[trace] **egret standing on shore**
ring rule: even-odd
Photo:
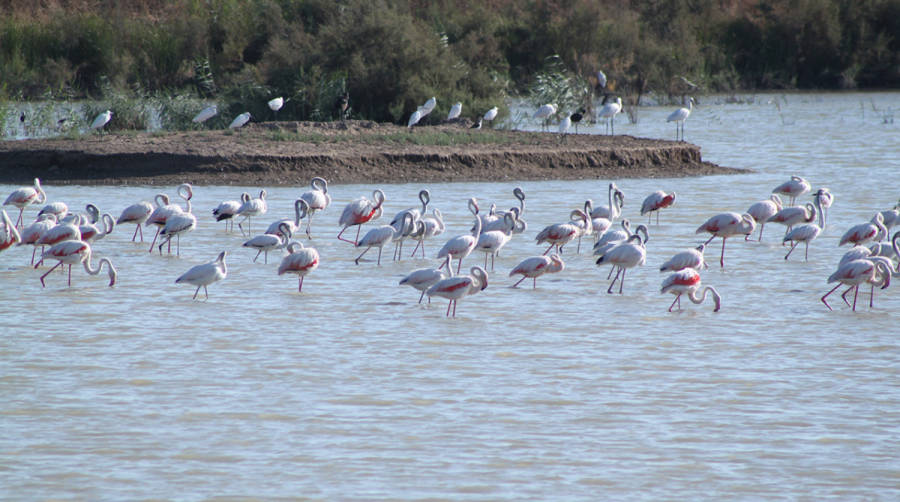
[[[249,112],[244,112],[236,117],[229,125],[229,129],[236,129],[240,128],[250,121],[252,117]]]
[[[277,97],[267,102],[269,108],[273,111],[275,116],[275,120],[277,120],[277,112],[284,106],[285,100],[281,97]]]
[[[448,121],[456,119],[461,115],[462,106],[462,102],[456,102],[451,108],[448,114],[447,119]]]
[[[498,114],[498,107],[495,106],[486,112],[483,117],[483,120],[486,121],[491,124]]]
[[[218,114],[217,105],[211,105],[203,110],[193,117],[192,122],[195,123],[202,123]]]
[[[96,116],[90,127],[93,130],[97,130],[98,134],[102,136],[102,130],[107,123],[111,120],[113,114],[110,110],[106,110],[106,111]]]

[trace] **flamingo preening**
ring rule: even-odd
[[[299,277],[298,292],[302,292],[303,281],[305,277],[319,266],[320,258],[318,251],[314,248],[308,247],[304,247],[302,243],[296,241],[292,241],[286,246],[289,254],[281,260],[278,270],[278,275],[282,275],[288,273],[297,275]]]
[[[803,178],[798,176],[791,176],[791,179],[777,186],[777,187],[771,192],[789,198],[789,204],[794,205],[797,197],[811,191],[811,184]]]
[[[653,212],[657,212],[657,224],[659,224],[659,211],[664,208],[674,205],[676,197],[675,191],[668,194],[660,190],[652,193],[646,197],[642,204],[640,215],[648,214],[648,225],[650,224]]]
[[[764,229],[765,223],[783,209],[783,204],[780,196],[776,194],[772,194],[769,199],[757,202],[753,204],[748,208],[747,213],[751,215],[759,227],[759,236],[758,241],[761,241],[762,234]],[[749,240],[750,234],[746,235],[745,240]]]
[[[487,288],[488,284],[488,274],[483,268],[477,266],[470,268],[470,274],[463,276],[456,276],[441,280],[436,283],[426,290],[426,294],[431,298],[433,296],[440,296],[449,300],[446,316],[450,317],[450,308],[453,307],[453,317],[455,317],[456,305],[458,300],[466,296],[474,294]]]
[[[229,230],[229,222],[231,227],[231,231],[233,231],[234,217],[238,212],[243,204],[250,200],[251,197],[249,193],[243,192],[240,197],[240,200],[226,200],[221,202],[217,207],[212,210],[212,213],[216,221],[225,221],[225,229],[227,233]]]
[[[373,200],[370,201],[364,197],[359,198],[347,204],[344,209],[339,219],[339,224],[343,227],[336,238],[356,245],[359,239],[361,225],[373,220],[380,218],[383,211],[383,204],[385,200],[384,192],[379,189],[373,190]],[[358,228],[356,239],[351,241],[340,237],[349,226],[357,226]]]
[[[446,261],[438,268],[442,268],[446,265],[450,271],[450,263],[452,259],[458,259],[457,274],[460,270],[462,260],[471,253],[477,243],[478,237],[481,234],[482,224],[478,214],[479,209],[476,198],[470,198],[468,201],[468,207],[475,219],[475,224],[472,233],[456,236],[447,241],[437,254],[438,259],[446,258]]]

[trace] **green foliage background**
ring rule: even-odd
[[[607,91],[630,96],[633,103],[646,93],[671,96],[685,93],[685,79],[706,91],[809,88],[893,88],[900,86],[900,0],[433,0],[220,0],[56,1],[8,0],[0,3],[0,98],[25,100],[90,98],[111,100],[123,96],[190,96],[217,101],[221,114],[229,117],[248,110],[261,121],[273,117],[265,102],[278,94],[289,99],[278,115],[279,119],[334,120],[339,116],[334,103],[345,92],[350,93],[352,117],[401,123],[430,96],[438,96],[438,107],[425,121],[439,122],[455,101],[462,101],[465,117],[475,118],[495,104],[502,109],[506,96],[561,92],[553,82],[565,82],[572,90],[566,98],[572,106],[593,96],[597,69],[609,76]],[[173,103],[168,118],[186,125],[193,112]]]

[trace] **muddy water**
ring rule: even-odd
[[[251,498],[368,499],[736,499],[785,498],[896,499],[900,466],[898,458],[897,313],[900,301],[894,287],[876,293],[874,309],[863,295],[854,314],[835,294],[830,312],[819,300],[843,250],[836,245],[843,231],[898,202],[898,124],[883,123],[887,108],[900,109],[900,93],[762,96],[750,104],[701,103],[686,123],[686,139],[702,146],[705,161],[756,170],[750,175],[673,179],[524,183],[528,229],[504,247],[484,291],[460,301],[455,320],[445,318],[446,300],[418,306],[418,292],[396,284],[411,269],[438,264],[434,256],[446,238],[466,232],[473,221],[464,204],[468,196],[506,208],[515,203],[508,183],[431,184],[432,205],[443,210],[448,231],[426,245],[426,257],[392,262],[387,247],[380,267],[373,249],[357,266],[353,261],[360,251],[336,239],[338,214],[346,203],[377,188],[369,185],[331,186],[332,206],[313,220],[313,241],[323,260],[298,294],[296,278],[276,275],[279,252],[255,264],[239,233],[227,233],[209,214],[217,203],[264,187],[198,187],[192,204],[200,225],[181,240],[180,257],[147,253],[149,243],[131,243],[132,226],[122,227],[95,245],[96,255],[111,258],[120,273],[117,286],[73,268],[71,288],[64,274],[51,274],[42,289],[28,249],[16,248],[0,254],[0,296],[4,327],[0,345],[0,487],[13,500],[61,498],[95,500]],[[661,295],[659,265],[671,255],[704,239],[693,232],[706,218],[722,211],[742,211],[795,173],[836,194],[826,230],[810,247],[809,261],[785,259],[778,226],[768,227],[761,242],[727,241],[724,270],[718,265],[719,239],[712,243],[703,280],[723,294],[722,311],[685,302],[682,313],[667,313],[672,295]],[[565,271],[513,290],[509,270],[524,257],[542,253],[533,236],[590,198],[605,202],[607,182],[615,181],[626,195],[625,217],[641,222],[640,201],[655,189],[677,192],[677,203],[650,226],[646,265],[628,272],[622,295],[607,295],[606,273],[584,250],[564,249]],[[90,201],[116,216],[127,205],[157,193],[152,187],[48,187],[48,197],[79,209]],[[192,301],[193,287],[173,283],[189,267],[212,259],[227,249],[228,278],[209,287],[209,301]],[[616,132],[653,137],[674,136],[674,125],[663,122],[671,108],[644,109],[637,125],[617,123]],[[270,213],[251,224],[255,234],[276,218],[292,216],[292,202],[306,187],[267,188]],[[415,204],[419,184],[385,185],[387,216]],[[464,269],[484,261],[473,254],[463,262]]]

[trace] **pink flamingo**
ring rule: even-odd
[[[358,265],[361,258],[373,247],[377,247],[379,251],[377,263],[380,267],[380,260],[384,245],[390,242],[396,241],[411,232],[414,224],[414,217],[412,213],[406,213],[403,218],[402,225],[399,229],[391,225],[383,225],[370,230],[360,239],[356,245],[358,247],[367,247],[354,261]]]
[[[287,246],[288,256],[284,257],[281,262],[278,269],[278,275],[282,275],[287,273],[296,274],[299,278],[298,292],[302,292],[302,288],[304,277],[319,267],[320,257],[318,252],[315,248],[305,247],[299,241],[291,241]]]
[[[584,228],[591,224],[589,221],[590,216],[580,209],[575,209],[570,214],[571,218],[580,218],[583,222],[583,226],[578,226],[571,221],[550,225],[541,230],[536,237],[536,242],[539,246],[544,243],[551,243],[542,255],[548,254],[555,246],[558,253],[562,253],[562,247],[569,243],[582,234]]]
[[[889,259],[882,257],[871,257],[851,260],[841,264],[838,268],[828,279],[827,283],[838,282],[836,286],[823,296],[821,300],[829,310],[833,310],[825,299],[842,285],[851,286],[841,297],[849,304],[844,296],[851,289],[855,289],[852,311],[855,311],[859,285],[869,282],[874,286],[878,286],[884,289],[890,285],[891,273],[891,263]],[[873,298],[870,296],[870,308],[873,307]]]
[[[113,286],[117,278],[117,271],[109,259],[105,258],[101,258],[96,269],[91,264],[91,247],[89,243],[78,240],[68,240],[58,243],[52,246],[42,254],[42,258],[39,264],[46,259],[53,259],[59,262],[49,269],[45,274],[40,277],[41,283],[45,287],[44,279],[54,270],[58,267],[64,264],[68,265],[68,286],[71,286],[71,268],[73,264],[82,263],[87,273],[91,275],[98,275],[105,263],[108,266],[109,286]]]
[[[676,197],[675,192],[668,194],[660,190],[652,193],[646,197],[642,204],[640,215],[648,214],[648,224],[649,226],[653,211],[657,213],[657,224],[659,224],[659,211],[664,208],[674,205]]]
[[[299,197],[308,203],[308,209],[309,217],[307,221],[306,233],[308,238],[311,238],[311,222],[312,218],[317,212],[325,210],[331,203],[331,197],[327,192],[327,181],[321,177],[314,177],[311,181],[311,191],[305,192]]]
[[[478,237],[481,233],[482,223],[478,215],[479,208],[475,198],[468,199],[468,208],[475,218],[475,223],[472,234],[466,234],[454,237],[447,241],[437,254],[437,259],[446,258],[446,262],[438,268],[442,268],[446,265],[450,272],[450,263],[452,259],[458,259],[457,273],[459,273],[461,266],[461,261],[471,253],[477,243]]]
[[[593,207],[591,200],[586,201],[591,218],[604,218],[613,221],[621,215],[621,210],[624,205],[624,195],[613,182],[608,185],[608,206],[601,206]]]
[[[342,229],[336,238],[356,245],[359,239],[360,230],[362,225],[370,221],[377,219],[382,215],[383,209],[382,205],[385,201],[385,196],[383,190],[377,189],[373,191],[373,200],[370,201],[364,197],[352,201],[346,205],[339,219],[339,223],[342,227]],[[356,239],[351,241],[340,237],[349,226],[357,226],[358,228]]]
[[[547,273],[556,273],[565,269],[565,263],[559,255],[554,253],[549,256],[544,255],[531,257],[524,259],[511,270],[509,274],[510,277],[517,274],[524,276],[511,287],[516,288],[519,284],[527,278],[533,278],[533,289],[536,289],[536,279],[541,276]]]
[[[418,242],[412,253],[411,252],[410,257],[414,256],[416,251],[421,247],[422,251],[422,258],[425,258],[424,241],[441,234],[445,231],[445,226],[443,220],[441,211],[433,207],[432,212],[433,217],[425,217],[420,221],[424,226],[421,232],[411,235]]]
[[[66,216],[68,212],[68,207],[66,203],[59,201],[56,202],[48,203],[39,211],[38,216],[38,220],[42,216],[47,215],[51,215],[55,216],[56,221],[58,221]]]
[[[267,265],[267,259],[268,251],[284,248],[292,235],[291,229],[287,223],[280,223],[279,234],[271,233],[265,233],[254,237],[244,242],[242,246],[251,248],[258,251],[253,260],[254,263],[258,258],[259,254],[265,253],[265,262]]]
[[[290,231],[291,235],[297,234],[301,227],[301,222],[303,218],[306,218],[309,213],[309,206],[308,202],[302,199],[295,199],[294,206],[295,215],[293,219],[289,218],[285,218],[276,221],[270,224],[265,232],[267,234],[281,235],[281,225],[287,225]]]
[[[500,251],[510,240],[516,225],[515,213],[510,212],[504,214],[504,221],[507,227],[503,230],[494,230],[482,232],[478,238],[474,249],[485,254],[485,263],[484,268],[487,268],[487,264],[488,254],[491,258],[491,272],[493,272],[494,266],[494,258]]]
[[[814,204],[807,203],[803,206],[795,206],[785,207],[780,210],[766,221],[784,224],[786,226],[785,237],[793,228],[793,226],[802,223],[810,223],[814,221],[816,216],[815,212],[816,210]]]
[[[468,295],[474,294],[488,287],[488,274],[483,268],[476,266],[470,269],[470,274],[465,276],[456,276],[441,280],[436,283],[426,290],[429,299],[433,296],[440,296],[449,300],[446,316],[450,317],[450,307],[453,306],[453,317],[455,317],[456,305],[458,300]]]
[[[839,246],[849,243],[856,245],[862,244],[874,240],[880,240],[884,238],[888,235],[888,231],[886,227],[883,223],[883,215],[879,212],[874,216],[870,222],[859,224],[850,228],[840,239]]]
[[[140,231],[140,242],[144,241],[143,237],[142,226],[147,220],[153,212],[154,206],[150,203],[146,201],[141,201],[125,208],[116,221],[117,226],[126,223],[136,225],[132,240],[134,243]],[[157,194],[155,199],[157,207],[165,204],[161,201],[165,194]]]
[[[37,248],[37,242],[47,231],[57,225],[57,216],[51,213],[40,216],[39,220],[24,228],[21,233],[21,242],[17,245],[32,245],[33,251],[31,265],[34,265],[34,260]],[[43,245],[42,250],[43,253]]]
[[[92,243],[102,239],[114,230],[115,226],[115,221],[109,213],[105,213],[97,221],[103,225],[102,229],[98,227],[95,223],[86,223],[79,226],[81,233],[81,240]]]
[[[761,237],[764,229],[765,223],[783,209],[782,199],[776,194],[772,194],[769,199],[757,202],[753,204],[748,208],[747,213],[751,215],[755,221],[759,226],[759,236],[758,241],[761,241]],[[749,240],[750,234],[746,235],[745,240]]]
[[[792,205],[795,203],[797,197],[811,191],[811,184],[799,176],[791,176],[790,180],[777,186],[772,192],[789,198],[789,204]]]
[[[203,287],[205,295],[208,300],[208,293],[207,286],[224,279],[227,275],[227,267],[225,261],[227,251],[222,251],[215,260],[207,263],[194,266],[175,280],[176,284],[181,283],[185,283],[193,285],[197,287],[192,299],[196,299],[200,288]]]
[[[5,250],[21,241],[21,236],[16,227],[8,216],[5,210],[0,210],[2,213],[2,227],[0,227],[0,251]]]
[[[165,244],[170,243],[173,236],[177,236],[176,255],[180,256],[180,235],[193,231],[196,227],[197,223],[197,217],[191,213],[191,207],[190,198],[188,198],[186,210],[174,213],[167,218],[165,224],[159,234],[164,237],[158,248],[161,255],[161,249]]]
[[[752,216],[746,213],[742,215],[737,213],[729,212],[721,213],[710,218],[696,230],[697,235],[704,232],[710,233],[711,236],[704,244],[708,245],[715,237],[722,237],[722,249],[720,259],[720,266],[724,268],[724,256],[725,242],[729,236],[742,234],[747,235],[752,233],[755,227],[755,223]]]
[[[427,268],[421,268],[410,273],[399,282],[400,285],[408,285],[421,292],[420,298],[418,303],[421,303],[425,295],[426,290],[438,282],[448,277],[448,273],[441,269]],[[431,300],[429,296],[429,304]]]
[[[15,225],[17,228],[23,224],[23,213],[26,206],[36,203],[43,204],[46,200],[46,194],[41,187],[39,178],[35,178],[33,187],[22,187],[15,190],[8,196],[3,205],[12,205],[18,208],[20,212]]]
[[[701,286],[701,281],[699,273],[694,268],[686,268],[670,275],[662,281],[661,293],[671,293],[677,296],[667,311],[671,312],[677,302],[679,311],[681,310],[680,298],[683,294],[687,294],[688,298],[695,304],[702,304],[706,297],[707,292],[711,293],[714,301],[714,312],[719,312],[721,305],[721,297],[715,288],[708,286],[702,289],[702,296],[698,296],[697,293]]]
[[[183,183],[177,189],[177,194],[185,200],[186,204],[186,210],[182,210],[177,204],[170,204],[168,196],[161,194],[157,196],[157,203],[162,202],[163,204],[158,206],[151,214],[145,222],[145,225],[157,225],[157,231],[148,251],[152,254],[152,250],[159,235],[165,225],[168,218],[173,215],[182,212],[191,212],[191,199],[193,194],[192,187],[189,183]]]

